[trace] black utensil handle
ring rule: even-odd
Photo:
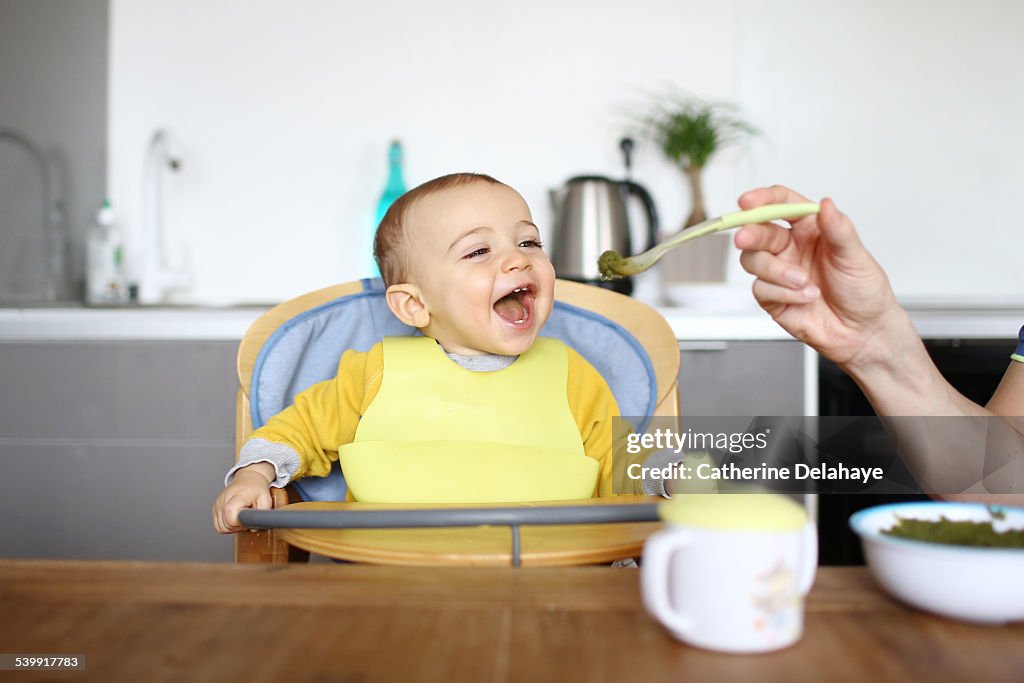
[[[644,250],[645,251],[653,248],[658,243],[659,222],[656,208],[653,199],[647,190],[642,186],[629,180],[621,182],[628,192],[628,193],[637,195],[643,202],[648,218],[648,242]]]
[[[634,146],[634,140],[628,137],[625,137],[620,140],[620,148],[624,157],[627,181],[631,179],[632,158],[632,154]]]

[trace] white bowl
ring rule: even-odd
[[[943,516],[951,520],[988,521],[992,520],[987,508],[982,504],[930,502],[926,501],[878,506],[859,511],[850,517],[850,527],[860,536],[868,565],[878,583],[895,597],[916,607],[952,618],[985,623],[1000,623],[1024,619],[1024,549],[959,546],[906,539],[882,534],[897,523],[897,518],[936,520]],[[1005,519],[992,521],[997,531],[1024,528],[1024,509],[999,506],[992,507],[1005,513]]]

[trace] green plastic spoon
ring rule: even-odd
[[[614,251],[606,251],[598,258],[598,266],[602,279],[610,280],[637,274],[650,268],[667,252],[689,241],[725,230],[752,223],[757,223],[781,219],[794,219],[818,213],[820,209],[819,205],[814,203],[796,203],[792,204],[771,204],[749,210],[733,212],[702,222],[684,230],[642,254],[629,257],[624,257]]]

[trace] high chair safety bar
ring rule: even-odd
[[[239,517],[241,522],[252,529],[291,528],[334,529],[366,529],[464,527],[490,525],[511,527],[512,566],[521,567],[521,553],[519,531],[520,525],[552,525],[603,524],[659,521],[658,504],[656,504],[472,508],[346,511],[342,510],[241,510]]]

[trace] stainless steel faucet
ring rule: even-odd
[[[191,282],[190,274],[182,268],[172,268],[167,257],[167,236],[165,228],[163,206],[163,180],[166,171],[179,172],[182,166],[180,157],[173,151],[169,134],[165,129],[158,129],[151,136],[145,159],[143,184],[143,212],[141,224],[141,245],[138,300],[143,304],[156,304],[164,302],[169,291],[188,287]]]

